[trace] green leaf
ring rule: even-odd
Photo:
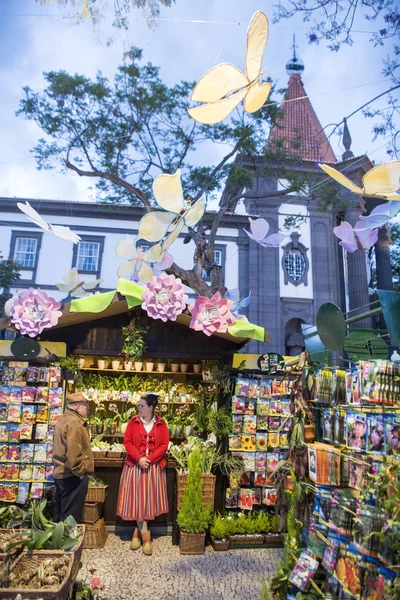
[[[61,549],[61,545],[63,540],[65,528],[64,522],[59,522],[61,523],[57,523],[57,524],[52,532],[52,545],[54,549]]]

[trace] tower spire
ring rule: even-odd
[[[343,134],[342,140],[345,151],[342,155],[342,159],[345,160],[354,157],[354,155],[352,151],[351,150],[351,146],[352,140],[348,127],[346,118],[344,118],[343,121],[344,125]]]
[[[296,45],[295,34],[293,34],[293,41],[292,48],[293,54],[291,58],[286,65],[286,68],[288,75],[297,74],[301,75],[304,70],[304,64],[302,60],[297,56],[296,51]]]

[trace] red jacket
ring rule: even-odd
[[[146,455],[139,452],[143,436],[146,432],[139,416],[134,416],[129,423],[124,438],[124,444],[127,451],[126,463],[131,466],[138,463],[141,457]],[[169,433],[167,425],[163,419],[156,417],[152,432],[155,434],[155,444],[154,451],[147,455],[146,457],[150,463],[158,463],[162,469],[166,466],[166,455],[169,443]]]

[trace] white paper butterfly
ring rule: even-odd
[[[251,233],[244,229],[245,233],[252,239],[259,244],[264,247],[277,247],[282,241],[285,237],[285,235],[279,233],[268,235],[269,227],[269,223],[264,219],[260,218],[254,219],[249,218]]]
[[[63,278],[64,283],[57,283],[56,285],[61,292],[72,295],[70,297],[77,297],[77,298],[86,296],[90,293],[86,290],[92,290],[96,288],[103,280],[99,279],[87,282],[82,281],[76,268],[72,268],[67,276]]]
[[[81,239],[76,233],[72,232],[69,227],[52,225],[43,219],[36,210],[32,208],[30,204],[27,201],[25,204],[21,203],[17,203],[18,208],[26,215],[27,219],[42,229],[46,232],[50,232],[59,237],[66,240],[70,241],[74,243],[78,243]]]

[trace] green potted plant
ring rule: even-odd
[[[179,371],[179,362],[176,360],[178,359],[170,359],[171,372],[176,373]]]
[[[79,361],[77,356],[69,356],[60,359],[60,365],[63,371],[64,379],[68,381],[73,381],[76,375],[79,368]]]
[[[188,414],[190,415],[185,415],[182,419],[182,425],[184,430],[184,434],[186,438],[190,437],[192,433],[194,421],[194,415],[192,414]]]
[[[113,403],[109,403],[109,409],[112,414],[113,412],[113,416],[108,417],[107,421],[106,422],[108,428],[108,432],[111,436],[116,434],[117,426],[120,423],[121,419],[121,415],[118,410],[117,405]]]
[[[120,359],[116,358],[113,358],[111,362],[112,370],[117,371],[119,370],[120,366]]]
[[[97,357],[97,368],[100,370],[104,370],[106,367],[106,363],[108,360],[108,358],[104,356],[101,356]]]
[[[181,530],[180,535],[180,553],[185,555],[188,554],[204,554],[206,529],[208,528],[211,518],[211,509],[207,506],[203,506],[202,499],[202,485],[200,465],[200,449],[194,449],[189,458],[189,471],[182,504],[177,517],[177,522]]]
[[[216,361],[208,360],[202,360],[201,363],[202,377],[204,381],[211,381],[212,379],[212,372],[216,365],[217,365]]]
[[[131,418],[135,411],[135,407],[130,407],[130,408],[124,411],[120,414],[120,430],[122,434],[125,434],[128,424]]]
[[[122,352],[132,358],[135,363],[135,371],[142,371],[143,362],[141,360],[143,354],[147,347],[147,345],[143,337],[146,333],[146,329],[137,328],[133,322],[130,326],[122,327],[122,332],[124,337],[124,341],[122,349]]]
[[[222,517],[218,512],[214,516],[210,529],[210,540],[214,551],[225,551],[229,549],[230,543],[227,532],[228,530],[227,523],[224,517]]]
[[[85,366],[85,356],[81,355],[78,355],[77,357],[78,361],[78,365],[80,369],[83,369]]]
[[[201,366],[199,362],[194,362],[193,365],[193,371],[195,374],[199,374],[201,371]]]
[[[165,359],[159,358],[161,359],[157,359],[157,368],[158,372],[164,373],[163,372],[165,371],[166,367],[166,363]]]
[[[188,369],[188,364],[185,360],[181,360],[180,363],[180,369],[182,373],[186,373]]]
[[[148,359],[145,361],[146,371],[151,372],[154,370],[154,360]]]
[[[217,436],[215,437],[224,438],[233,432],[233,424],[232,417],[230,413],[227,408],[223,407],[217,410],[211,410],[209,414],[208,421],[208,427],[211,433],[213,433]]]

